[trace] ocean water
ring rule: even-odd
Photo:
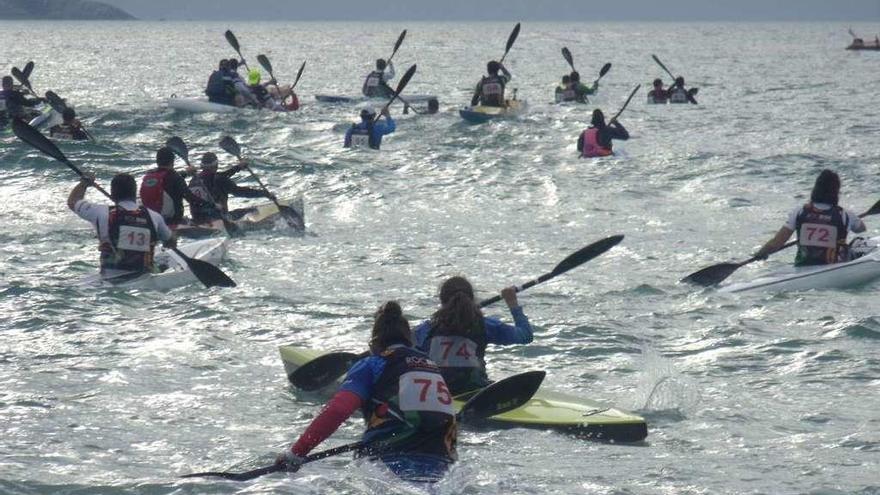
[[[530,111],[518,119],[471,126],[457,116],[489,59],[500,57],[512,23],[0,23],[0,71],[35,60],[32,82],[37,91],[54,90],[74,104],[99,142],[60,145],[70,159],[94,171],[105,185],[117,171],[144,172],[164,139],[179,134],[197,155],[214,150],[230,165],[216,144],[227,133],[237,138],[268,186],[281,197],[304,196],[308,229],[302,237],[279,228],[234,240],[222,268],[240,284],[234,289],[181,288],[163,294],[78,288],[77,281],[97,269],[96,241],[88,226],[66,209],[65,198],[76,181],[70,171],[6,134],[0,137],[0,224],[0,425],[0,494],[419,493],[378,469],[342,456],[310,464],[294,475],[271,475],[246,483],[178,479],[184,473],[228,468],[244,470],[267,463],[309,423],[324,398],[294,391],[286,382],[276,346],[292,344],[330,350],[362,350],[377,305],[396,298],[414,323],[432,314],[440,281],[454,273],[469,276],[483,298],[548,271],[566,255],[602,237],[624,233],[623,244],[578,269],[519,295],[536,331],[533,345],[489,350],[490,375],[498,377],[529,369],[547,370],[546,387],[606,402],[646,416],[650,436],[638,445],[592,443],[543,430],[463,430],[459,462],[438,493],[755,494],[880,494],[880,307],[876,285],[849,290],[731,296],[681,285],[678,279],[708,264],[746,257],[779,228],[790,210],[805,201],[818,171],[829,167],[841,173],[843,206],[862,212],[880,198],[876,180],[880,158],[880,54],[844,52],[849,39],[844,24],[613,23],[525,24],[506,62]],[[291,80],[303,59],[309,61],[298,89],[304,108],[290,115],[244,112],[232,115],[184,114],[165,108],[168,95],[198,96],[216,60],[234,55],[222,36],[227,27],[235,30],[248,61],[265,52],[281,81]],[[355,94],[375,57],[387,57],[399,31],[410,31],[395,60],[399,72],[419,63],[407,92],[438,94],[443,112],[435,116],[403,116],[379,153],[341,150],[342,133],[359,108],[315,103],[315,93]],[[643,88],[620,119],[633,135],[612,159],[579,160],[574,145],[594,106],[615,113],[636,83]],[[551,105],[553,87],[568,67],[559,52],[568,45],[585,80],[612,61],[593,106]],[[647,106],[644,97],[652,78],[664,76],[651,53],[699,89],[700,106]],[[730,280],[739,282],[791,262],[792,252],[740,269]],[[356,441],[362,422],[352,418],[325,446]],[[855,23],[856,32],[875,33],[880,26]],[[486,313],[506,316],[500,304]]]

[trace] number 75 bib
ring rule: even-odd
[[[401,411],[415,411],[436,412],[454,415],[453,399],[441,374],[421,371],[410,371],[400,376],[399,383],[399,403]]]

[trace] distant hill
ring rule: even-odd
[[[0,0],[0,19],[7,20],[23,20],[27,19],[44,20],[116,20],[135,19],[130,14],[118,8],[100,2],[87,0]]]

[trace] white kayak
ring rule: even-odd
[[[316,101],[327,103],[362,103],[373,102],[378,106],[384,105],[388,101],[388,97],[375,97],[357,96],[335,95],[320,94],[315,95]],[[401,97],[409,103],[426,103],[433,99],[438,99],[433,95],[415,95],[403,94]]]
[[[87,277],[81,281],[80,286],[95,287],[154,290],[164,291],[198,282],[198,280],[181,257],[172,251],[162,248],[158,248],[155,257],[155,265],[163,271],[156,273],[149,273],[134,277],[122,275],[105,280],[100,274]],[[219,263],[226,254],[228,240],[223,237],[195,241],[179,247],[180,251],[190,257],[214,264]]]
[[[732,293],[750,291],[780,292],[785,291],[797,291],[815,289],[840,289],[854,287],[866,284],[880,278],[880,237],[874,237],[867,241],[870,251],[866,254],[852,261],[825,265],[798,267],[791,267],[768,274],[751,281],[731,284],[721,287],[718,292]]]
[[[40,114],[30,120],[29,125],[38,129],[48,129],[64,122],[61,114],[48,105],[44,105],[42,108],[38,107]]]
[[[229,113],[241,110],[240,108],[232,105],[225,105],[211,102],[206,98],[183,98],[172,95],[167,101],[168,107],[176,110],[185,111],[196,113]]]

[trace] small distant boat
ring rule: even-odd
[[[880,37],[875,37],[874,43],[865,43],[863,39],[859,37],[850,29],[848,31],[853,38],[852,43],[845,50],[869,50],[880,51]]]

